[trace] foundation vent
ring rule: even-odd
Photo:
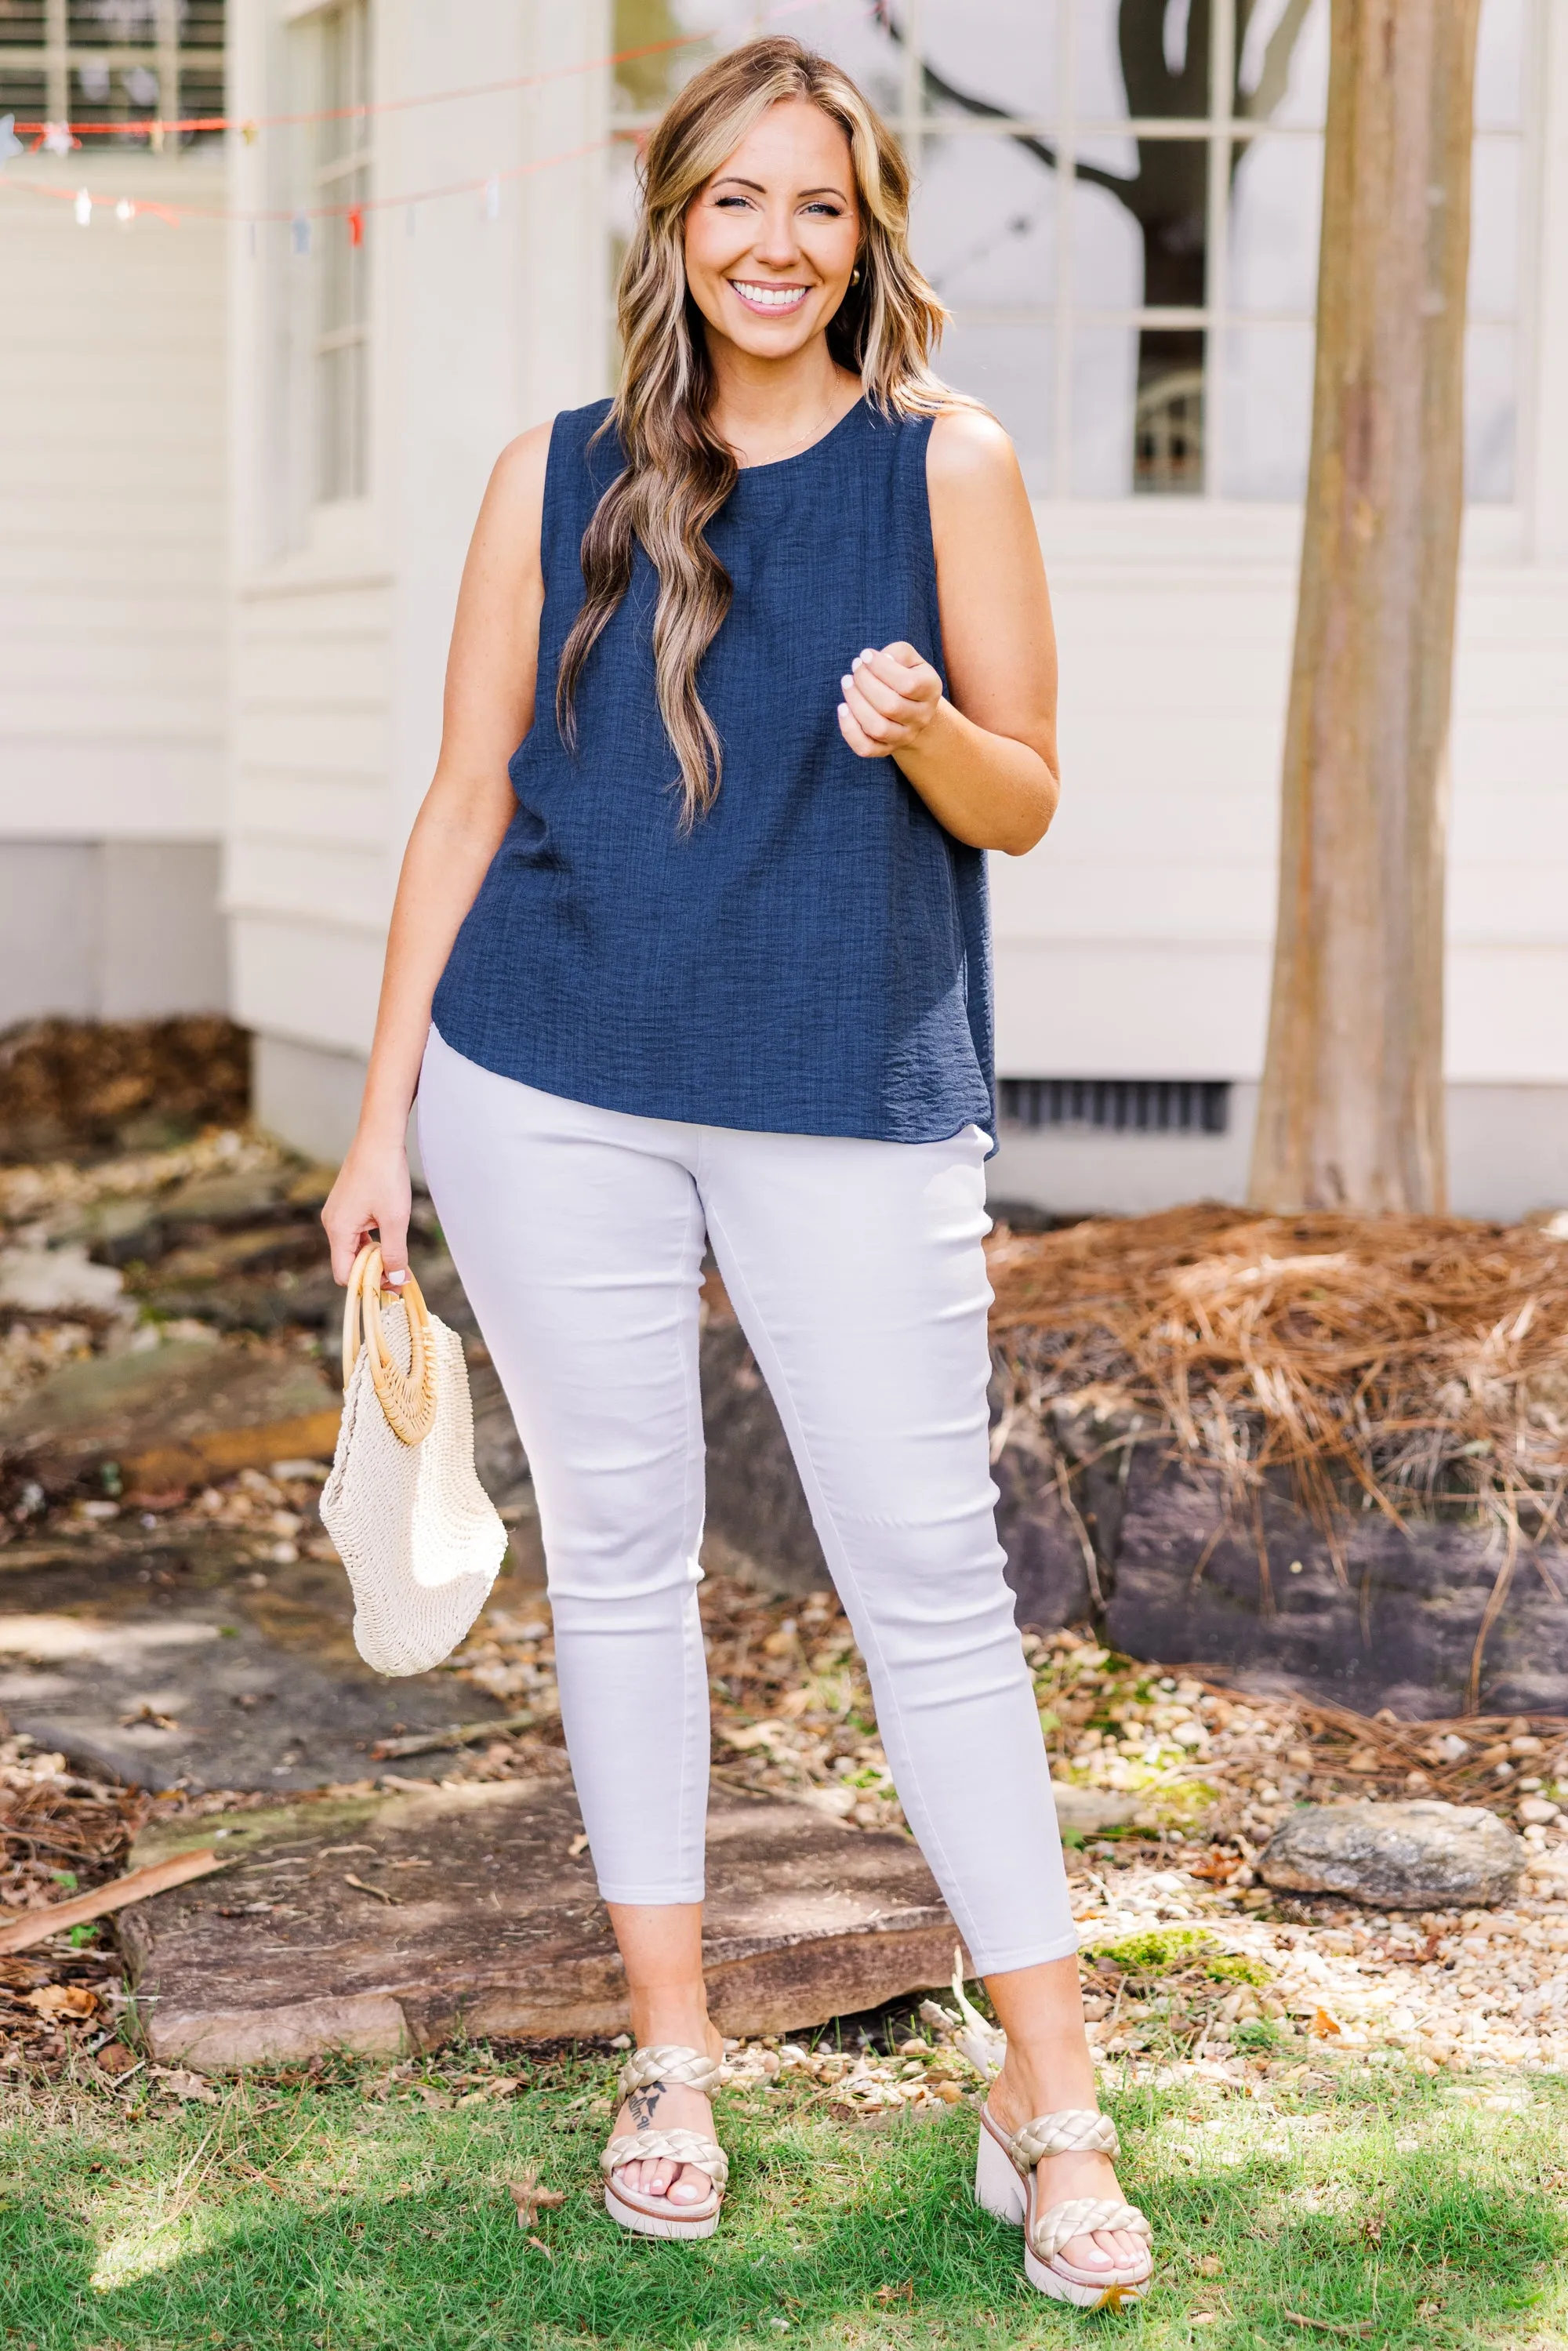
[[[1229,1081],[1161,1079],[1015,1078],[999,1081],[1000,1110],[1004,1123],[1031,1130],[1074,1128],[1134,1134],[1222,1134],[1229,1129]]]

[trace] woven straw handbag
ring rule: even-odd
[[[478,1480],[474,1464],[472,1407],[460,1339],[430,1312],[412,1272],[396,1292],[382,1295],[381,1249],[372,1242],[360,1251],[348,1283],[343,1337],[344,1405],[333,1466],[323,1490],[319,1513],[348,1573],[355,1597],[354,1640],[362,1658],[383,1676],[408,1676],[431,1669],[461,1643],[486,1600],[507,1546],[507,1531]]]

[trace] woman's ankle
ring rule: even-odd
[[[640,2001],[634,2002],[632,2032],[634,2047],[685,2047],[716,2056],[722,2055],[723,2043],[704,2010],[694,2011],[687,2002]]]
[[[1009,2044],[1000,2073],[991,2085],[991,2102],[999,2114],[1007,2116],[1015,2129],[1041,2113],[1069,2110],[1095,2110],[1098,2106],[1097,2089],[1086,2044],[1076,2047],[1066,2038],[1063,2045],[1018,2051]]]

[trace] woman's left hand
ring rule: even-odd
[[[937,714],[942,703],[942,681],[936,670],[906,642],[897,641],[879,650],[862,650],[841,682],[843,696],[837,712],[841,732],[852,750],[863,758],[889,758],[915,741]]]

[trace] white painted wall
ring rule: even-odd
[[[238,1016],[256,1029],[262,1113],[320,1149],[345,1138],[357,1063],[371,1035],[384,931],[402,846],[438,751],[442,675],[462,561],[488,472],[501,448],[521,430],[606,389],[605,78],[586,73],[531,89],[377,118],[374,189],[383,196],[500,175],[499,217],[490,219],[481,192],[371,214],[368,232],[372,268],[371,487],[365,501],[311,509],[302,481],[308,427],[298,392],[301,362],[287,224],[233,239],[235,543],[232,808],[226,883]],[[434,0],[381,0],[375,10],[377,96],[520,77],[603,54],[609,44],[605,0],[560,10],[547,0],[467,0],[456,15]],[[236,0],[230,17],[235,111],[260,115],[286,108],[285,37],[274,0]],[[266,134],[235,156],[235,201],[242,211],[291,204],[287,151]],[[591,152],[527,177],[521,167],[577,148]]]
[[[214,1007],[225,987],[214,888],[225,779],[225,259],[221,225],[197,214],[172,225],[144,211],[126,226],[101,206],[83,229],[70,203],[16,186],[18,178],[68,192],[82,183],[140,204],[221,205],[225,193],[222,162],[204,154],[27,160],[0,190],[0,279],[5,305],[0,373],[0,1024],[47,1011],[112,1017]]]

